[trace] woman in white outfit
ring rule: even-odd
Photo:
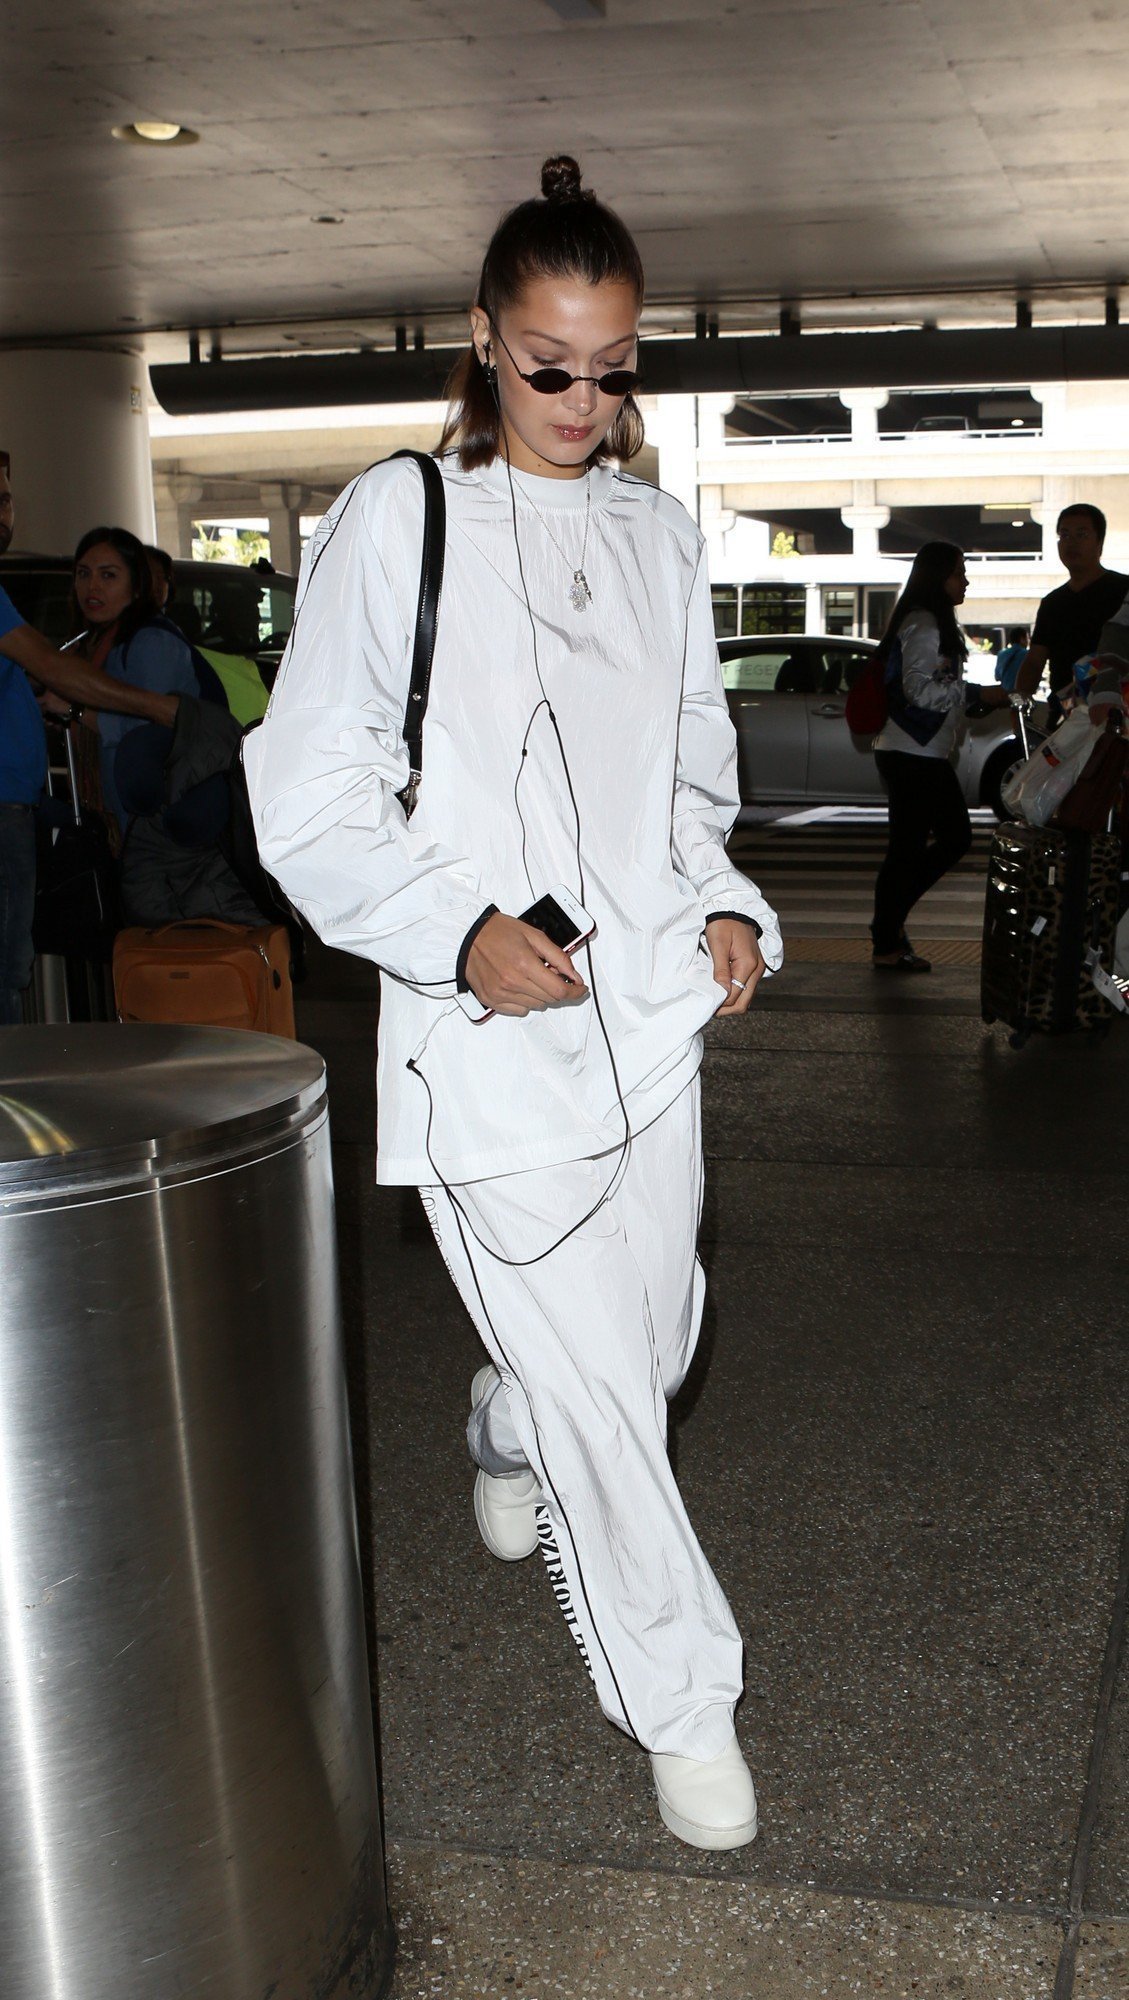
[[[699,1331],[704,1281],[695,1253],[702,1189],[698,1080],[704,1023],[746,1011],[759,980],[783,956],[775,917],[753,884],[729,864],[724,843],[738,806],[734,739],[721,686],[702,538],[680,504],[617,468],[643,441],[634,387],[643,281],[636,247],[620,220],[582,189],[574,161],[547,162],[542,196],[505,216],[488,249],[439,461],[447,509],[446,559],[417,809],[407,820],[398,797],[409,775],[403,729],[419,584],[424,499],[416,467],[393,461],[373,468],[343,493],[306,552],[295,630],[263,726],[247,741],[246,766],[262,857],[322,937],[380,966],[378,1179],[417,1184],[446,1262],[491,1358],[474,1380],[469,1437],[479,1529],[495,1556],[517,1561],[539,1546],[606,1715],[649,1752],[663,1820],[694,1846],[736,1847],[756,1834],[756,1796],[732,1726],[741,1687],[742,1641],[685,1513],[666,1453],[667,1403],[686,1375]],[[594,921],[594,937],[572,957],[519,914],[561,884]]]

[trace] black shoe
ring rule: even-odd
[[[882,972],[903,973],[929,973],[932,969],[931,962],[920,956],[911,947],[901,951],[897,958],[888,960],[876,957],[872,960],[873,969]]]

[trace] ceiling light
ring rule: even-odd
[[[1009,421],[1012,428],[1021,428],[1025,427],[1025,420],[1021,417],[1014,417]]]
[[[130,143],[164,146],[193,144],[199,141],[199,132],[173,122],[151,119],[141,119],[132,123],[112,128],[112,137]]]

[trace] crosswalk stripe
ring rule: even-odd
[[[857,955],[859,940],[867,940],[875,877],[886,847],[886,819],[882,808],[820,808],[812,812],[785,813],[763,824],[742,823],[735,830],[728,847],[732,861],[753,879],[780,916],[785,936],[805,941],[805,955],[819,955],[818,939],[841,942],[839,956],[848,961]],[[952,941],[951,963],[973,962],[983,922],[984,880],[994,821],[987,813],[974,816],[973,841],[969,854],[924,897],[910,919],[911,932],[923,938]]]

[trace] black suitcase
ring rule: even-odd
[[[77,823],[73,819],[61,821],[48,807],[40,812],[37,827],[38,844],[37,887],[33,927],[35,952],[104,961],[109,958],[117,925],[117,895],[116,872],[105,824],[97,815],[83,812]]]
[[[37,829],[37,883],[33,930],[36,959],[32,1006],[35,1018],[46,1023],[114,1019],[109,980],[110,954],[119,919],[117,871],[105,822],[98,814],[85,811],[80,805],[73,741],[68,727],[61,731],[62,766],[53,757],[48,776],[48,796],[39,809]]]
[[[112,855],[106,823],[99,814],[85,810],[80,803],[75,751],[70,726],[63,726],[59,735],[65,766],[50,761],[46,797],[37,816],[37,886],[33,931],[36,953],[108,962],[118,921],[117,868]]]
[[[1020,1048],[1033,1032],[1058,1034],[1077,1027],[1104,1028],[1116,1009],[1094,981],[1112,973],[1121,876],[1121,840],[1115,833],[1096,836],[1017,823],[1003,823],[994,836],[989,857],[981,968],[981,1009],[984,1022],[1002,1021],[1012,1030],[1011,1045]]]

